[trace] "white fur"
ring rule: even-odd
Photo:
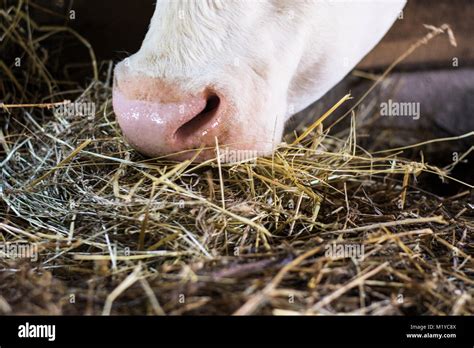
[[[207,86],[213,86],[223,92],[238,111],[229,122],[239,126],[241,132],[247,132],[248,137],[262,141],[259,151],[267,153],[280,141],[286,120],[321,97],[344,77],[380,40],[392,25],[405,4],[405,0],[158,0],[148,33],[139,52],[129,58],[130,71],[176,83],[183,89],[192,93],[197,93]]]

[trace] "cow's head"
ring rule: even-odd
[[[404,0],[159,0],[148,32],[141,48],[138,52],[116,66],[113,99],[114,108],[125,137],[138,151],[150,156],[172,154],[175,159],[192,158],[196,149],[205,148],[198,159],[202,160],[215,155],[216,137],[219,144],[233,150],[255,151],[259,154],[269,154],[280,141],[286,120],[322,96],[348,73],[376,44],[391,26],[403,8]]]

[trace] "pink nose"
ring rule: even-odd
[[[113,92],[113,105],[118,122],[127,141],[138,151],[148,156],[155,157],[163,155],[175,154],[171,157],[178,159],[191,158],[195,153],[195,149],[212,147],[215,142],[214,137],[222,135],[221,118],[224,109],[222,99],[213,90],[208,89],[196,95],[191,95],[181,92],[179,88],[173,84],[166,83],[161,80],[144,76],[130,75],[116,68],[115,82]]]

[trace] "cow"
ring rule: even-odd
[[[286,121],[321,97],[346,76],[379,42],[397,19],[405,5],[405,0],[159,0],[157,4],[149,29],[139,51],[117,64],[114,76],[113,107],[125,139],[139,152],[151,157],[167,156],[176,160],[192,159],[202,161],[215,157],[215,148],[219,146],[236,151],[252,151],[259,155],[269,155],[281,141]]]

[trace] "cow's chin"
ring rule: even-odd
[[[244,135],[246,131],[230,132],[224,138],[215,136],[212,138],[207,138],[206,144],[199,145],[189,148],[181,150],[180,149],[168,150],[148,148],[145,150],[143,146],[137,145],[135,141],[126,137],[126,141],[138,152],[147,157],[160,160],[171,161],[191,161],[195,163],[211,162],[219,160],[220,163],[231,163],[254,162],[258,157],[270,155],[280,139],[279,137],[276,142],[268,133],[263,131]]]

